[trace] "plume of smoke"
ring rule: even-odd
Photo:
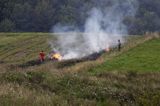
[[[85,29],[83,33],[76,33],[80,31],[73,25],[64,26],[59,24],[53,27],[53,33],[57,32],[57,37],[56,50],[63,54],[63,59],[79,58],[90,54],[94,52],[97,52],[106,48],[116,46],[117,44],[117,40],[119,39],[123,42],[124,42],[123,37],[128,34],[127,33],[127,29],[125,25],[124,26],[123,21],[126,16],[134,16],[136,12],[137,7],[136,9],[137,4],[136,0],[131,0],[119,1],[113,0],[112,5],[105,7],[107,8],[94,7],[87,13],[89,13],[85,23],[84,26]],[[56,45],[51,42],[50,45]]]

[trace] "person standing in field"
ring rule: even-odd
[[[118,43],[118,51],[121,51],[121,42],[119,38]]]
[[[40,60],[42,62],[44,62],[45,58],[45,54],[42,50],[39,54]]]

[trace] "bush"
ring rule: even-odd
[[[11,20],[5,19],[1,22],[0,23],[0,32],[10,32],[14,31],[15,24],[14,26],[14,24]]]
[[[46,80],[46,73],[42,72],[36,72],[32,71],[34,72],[27,72],[27,80],[28,78],[29,82],[39,84],[44,81],[45,78]]]
[[[1,76],[2,80],[0,81],[4,81],[11,82],[21,84],[26,80],[26,78],[24,74],[20,72],[7,72],[5,73]]]

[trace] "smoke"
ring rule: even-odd
[[[136,0],[129,0],[121,1],[113,0],[110,5],[106,7],[100,6],[94,7],[88,12],[88,16],[84,24],[84,32],[79,34],[80,30],[73,25],[69,25],[65,26],[60,24],[58,24],[54,26],[52,31],[57,38],[57,40],[56,44],[52,42],[50,42],[51,45],[53,49],[59,52],[63,55],[63,59],[67,59],[78,58],[88,55],[94,52],[98,52],[109,47],[113,47],[117,45],[117,42],[120,38],[121,42],[124,42],[124,36],[127,36],[127,28],[123,23],[123,19],[124,21],[125,17],[129,16],[133,17],[135,15],[137,7],[138,7]]]

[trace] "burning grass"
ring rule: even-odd
[[[46,58],[44,62],[42,62],[38,59],[33,60],[29,61],[28,61],[25,63],[20,64],[10,65],[11,68],[18,68],[16,67],[22,68],[26,68],[35,66],[39,66],[43,64],[51,63],[51,61],[54,65],[55,63],[56,68],[60,69],[73,66],[79,63],[90,61],[95,61],[101,57],[102,55],[102,54],[106,53],[106,51],[103,51],[99,52],[93,53],[87,56],[80,58],[74,59],[62,60],[62,56],[60,54],[56,53],[53,54],[49,57],[51,58]],[[1,63],[3,63],[2,61]]]
[[[160,80],[159,65],[157,65],[160,59],[159,54],[159,39],[153,39],[136,36],[129,38],[129,43],[123,46],[122,52],[117,52],[116,48],[109,53],[102,53],[83,58],[57,62],[53,62],[49,60],[42,64],[35,64],[37,61],[37,54],[42,47],[46,48],[49,46],[46,44],[41,44],[46,36],[41,35],[33,39],[33,45],[30,40],[32,37],[27,38],[29,42],[27,47],[24,46],[20,47],[17,39],[13,42],[9,44],[10,49],[4,49],[8,46],[4,39],[3,44],[4,46],[0,46],[0,51],[2,51],[0,57],[1,61],[0,66],[0,105],[21,105],[32,106],[39,105],[37,106],[46,105],[61,105],[72,106],[79,105],[88,106],[105,105],[114,106],[121,105],[132,106],[137,105],[160,106],[159,98],[160,100]],[[21,60],[13,55],[15,52],[19,52],[19,50],[26,50],[28,47],[31,50],[29,56],[25,57],[29,59]],[[8,57],[14,58],[16,62],[9,62],[7,58],[2,58],[8,56]],[[145,63],[144,61],[140,62],[143,58],[148,66],[142,67],[144,69],[138,68]],[[22,67],[9,67],[11,64],[16,65],[25,65]],[[15,50],[17,47],[17,51],[10,48],[13,43]],[[14,39],[10,35],[11,38],[6,38],[11,41]],[[129,65],[139,65],[134,68]],[[131,59],[137,60],[133,62],[129,61]],[[25,41],[25,38],[18,36]],[[14,35],[15,38],[18,35]],[[9,50],[12,53],[8,53]],[[90,61],[96,59],[96,61]],[[38,47],[38,49],[34,49]],[[47,49],[45,50],[51,51]],[[146,68],[150,66],[150,68]]]

